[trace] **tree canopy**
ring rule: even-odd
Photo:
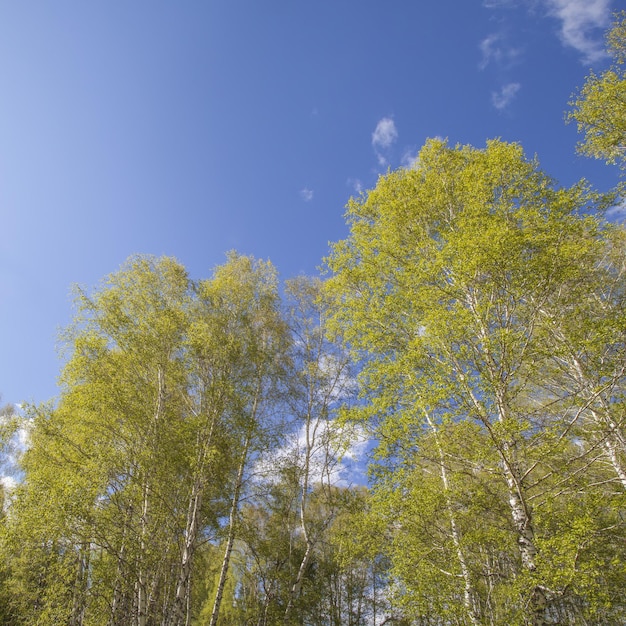
[[[620,397],[623,386],[623,330],[608,333],[599,349],[603,355],[615,351],[621,356],[602,372],[581,365],[593,380],[576,379],[578,354],[590,355],[589,335],[568,336],[567,348],[557,346],[565,330],[581,323],[585,300],[621,319],[622,298],[603,297],[606,256],[622,235],[600,217],[606,199],[590,192],[582,182],[569,189],[558,188],[517,145],[490,140],[483,150],[434,140],[421,149],[416,168],[394,172],[380,179],[375,190],[348,205],[349,238],[335,245],[328,262],[333,274],[328,284],[336,303],[334,320],[363,366],[360,380],[365,403],[352,411],[353,419],[376,419],[379,444],[374,494],[396,537],[389,552],[410,615],[421,620],[435,611],[463,623],[479,624],[497,617],[498,623],[599,622],[607,618],[604,595],[611,586],[605,578],[611,556],[586,551],[595,537],[607,531],[606,542],[617,544],[625,529],[615,509],[611,515],[604,507],[612,498],[623,499],[623,434]],[[615,293],[624,293],[623,275],[612,274]],[[588,589],[594,584],[600,590],[593,614]],[[566,523],[577,525],[581,534],[574,542]],[[484,521],[480,534],[471,527],[478,518]],[[610,397],[599,390],[610,379]],[[491,560],[494,547],[499,555],[497,568]],[[440,585],[442,571],[451,584]],[[588,558],[584,575],[579,567]],[[495,610],[494,593],[501,597]],[[574,511],[585,512],[580,521]]]
[[[619,164],[622,168],[626,167],[626,65],[626,12],[615,15],[615,21],[607,36],[607,50],[612,62],[609,68],[598,74],[592,71],[583,86],[570,103],[572,108],[568,117],[576,122],[583,136],[579,146],[580,152],[589,156],[602,159],[611,164]]]

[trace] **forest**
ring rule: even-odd
[[[207,279],[193,280],[177,259],[134,255],[93,289],[75,287],[75,320],[63,333],[64,354],[58,401],[36,406],[0,410],[0,466],[15,479],[12,489],[0,482],[0,623],[10,626],[265,626],[280,625],[335,626],[624,625],[626,614],[626,229],[609,216],[623,201],[623,183],[607,193],[594,190],[584,181],[561,188],[519,144],[493,139],[480,148],[433,139],[425,143],[414,166],[387,172],[374,188],[347,202],[348,238],[332,244],[321,275],[280,281],[272,263],[232,251]],[[568,118],[580,130],[580,153],[626,168],[626,14],[619,14],[606,38],[612,65],[601,74],[591,73],[569,104]]]

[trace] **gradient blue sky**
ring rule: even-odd
[[[481,146],[492,137],[521,142],[528,155],[537,154],[544,169],[565,186],[584,176],[603,190],[617,181],[616,170],[575,155],[576,128],[563,122],[569,98],[593,66],[599,72],[606,66],[602,38],[614,12],[626,7],[618,0],[234,0],[30,1],[0,0],[0,391],[5,402],[44,401],[55,397],[60,363],[56,350],[58,330],[72,319],[71,284],[94,285],[134,253],[176,256],[195,278],[207,277],[229,249],[273,260],[283,278],[316,272],[331,242],[346,237],[343,210],[350,195],[373,186],[380,173],[407,163],[429,136]]]

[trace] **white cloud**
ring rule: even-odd
[[[603,41],[600,30],[604,31],[609,24],[611,16],[611,0],[546,0],[549,13],[561,21],[561,29],[560,34],[562,42],[580,52],[584,57],[584,61],[591,63],[599,60],[605,56]]]
[[[382,154],[377,152],[377,159],[378,163],[381,168],[388,166],[389,162],[387,158],[383,155]]]
[[[496,34],[492,34],[482,40],[479,47],[482,53],[482,58],[479,65],[480,69],[484,69],[493,59],[498,57],[500,53],[497,45],[499,40],[501,39],[501,35]]]
[[[13,477],[8,475],[3,475],[5,476],[0,476],[0,482],[5,491],[10,493],[14,490],[17,485],[17,481]]]
[[[375,149],[388,149],[397,140],[398,136],[397,130],[393,118],[385,117],[378,121],[375,131],[372,134],[372,144]]]
[[[306,202],[310,202],[312,200],[314,195],[314,191],[306,187],[300,191],[300,195],[302,199]]]
[[[547,9],[547,13],[561,22],[560,37],[564,45],[571,47],[581,53],[586,63],[593,63],[603,58],[606,54],[604,50],[603,35],[611,20],[611,8],[612,0],[536,0],[532,2],[522,2],[518,0],[483,0],[483,6],[488,9],[506,9],[526,6],[532,11],[539,1]],[[488,63],[490,56],[498,52],[493,48],[498,36],[488,36],[481,44],[483,55],[482,67]]]
[[[349,178],[347,181],[347,185],[352,188],[355,194],[359,194],[359,195],[363,192],[364,188],[363,184],[361,180],[357,178]]]
[[[340,424],[337,420],[319,421],[315,430],[315,436],[311,439],[312,447],[310,461],[310,477],[311,483],[328,483],[339,486],[346,486],[351,482],[365,482],[366,464],[366,456],[371,443],[361,426]],[[278,455],[298,459],[301,464],[304,460],[303,454],[306,449],[306,436],[305,425],[298,430]]]
[[[492,92],[492,103],[495,108],[499,110],[504,110],[512,101],[522,86],[518,83],[509,83],[504,85],[500,91],[496,92]]]
[[[623,222],[626,218],[626,203],[621,203],[607,210],[606,215],[609,220],[617,222]]]
[[[505,36],[501,33],[493,33],[482,40],[479,45],[482,55],[479,67],[483,71],[489,64],[493,62],[501,66],[509,67],[517,60],[521,53],[521,50],[507,45]]]
[[[417,167],[417,165],[419,154],[417,151],[408,149],[404,152],[401,162],[403,168],[410,169]]]
[[[385,154],[398,138],[398,133],[393,119],[389,117],[383,117],[378,123],[372,135],[372,145],[376,154],[379,165],[382,167],[388,166],[388,160]]]
[[[362,427],[354,425],[340,425],[337,420],[320,421],[311,425],[309,440],[311,446],[309,460],[309,479],[311,484],[328,484],[338,486],[348,486],[355,483],[364,484],[366,480],[367,455],[372,443]],[[252,474],[257,478],[273,482],[281,477],[276,468],[294,466],[303,466],[307,447],[306,428],[304,423],[297,432],[290,433],[282,447],[261,456],[256,463]]]

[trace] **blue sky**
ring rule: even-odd
[[[92,1],[19,2],[0,0],[0,391],[5,402],[41,402],[55,397],[58,372],[57,333],[72,317],[71,284],[92,286],[135,253],[176,256],[195,278],[207,277],[229,249],[272,260],[283,278],[316,272],[331,242],[347,236],[343,211],[349,196],[374,185],[379,174],[407,163],[429,136],[447,137],[452,142],[482,146],[488,137],[521,142],[528,155],[537,154],[544,169],[565,186],[584,176],[602,190],[617,182],[616,170],[575,155],[576,128],[563,122],[569,98],[592,67],[599,72],[606,66],[602,38],[614,11],[626,8],[619,0],[317,0]]]

